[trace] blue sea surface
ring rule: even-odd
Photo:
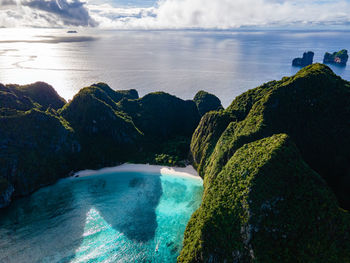
[[[200,205],[203,188],[201,179],[153,173],[127,172],[114,172],[83,177],[65,179],[52,186],[46,187],[27,197],[17,200],[7,209],[2,211],[0,218],[0,262],[26,263],[35,262],[170,262],[175,262],[182,246],[183,236],[186,225],[191,215]]]
[[[266,82],[295,74],[300,68],[292,67],[292,60],[296,57],[301,57],[304,51],[315,51],[314,62],[322,62],[325,52],[332,52],[350,48],[350,31],[298,31],[294,30],[264,31],[128,31],[85,29],[77,29],[78,34],[67,34],[65,29],[0,29],[0,83],[9,83],[28,84],[39,80],[50,83],[63,98],[70,99],[82,88],[97,82],[106,82],[114,89],[136,89],[140,96],[156,91],[164,91],[175,95],[183,99],[192,99],[199,90],[205,90],[218,96],[226,108],[235,97]],[[350,81],[350,64],[346,67],[331,66],[335,73]]]

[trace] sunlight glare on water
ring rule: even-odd
[[[106,82],[114,89],[136,89],[141,96],[153,91],[164,91],[175,95],[183,99],[191,99],[200,90],[205,90],[218,96],[226,108],[236,96],[249,89],[254,88],[266,82],[295,74],[299,69],[291,66],[293,58],[302,56],[303,52],[311,50],[315,52],[314,62],[322,62],[324,53],[346,49],[350,50],[350,33],[346,31],[323,32],[295,31],[181,31],[114,31],[87,29],[77,29],[78,34],[67,34],[66,29],[0,29],[0,83],[11,83],[26,84],[38,81],[44,81],[52,85],[63,98],[70,99],[82,88],[97,82]],[[350,81],[350,67],[342,68],[331,66],[335,73]]]

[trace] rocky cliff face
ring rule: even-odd
[[[346,66],[348,59],[348,53],[345,49],[338,52],[330,53],[326,52],[324,56],[323,63],[328,64],[333,64],[342,66]]]
[[[153,93],[140,98],[136,90],[114,91],[106,83],[98,83],[82,89],[67,105],[47,83],[36,83],[24,86],[14,85],[0,85],[0,153],[0,207],[8,205],[11,198],[28,194],[45,185],[53,183],[58,179],[67,175],[72,171],[109,166],[128,161],[174,165],[181,165],[188,157],[190,139],[201,118],[195,103],[191,101],[186,101],[162,92]]]
[[[193,100],[196,104],[199,112],[201,116],[210,111],[217,111],[223,109],[222,104],[221,106],[221,101],[214,95],[204,91],[199,91],[195,96]]]
[[[19,196],[28,194],[47,184],[53,183],[58,179],[68,174],[72,167],[71,159],[75,153],[79,151],[79,144],[75,139],[73,130],[63,121],[60,118],[34,108],[26,112],[13,110],[2,110],[0,116],[0,134],[2,135],[0,139],[0,173],[1,177],[7,180],[14,188],[13,196]]]
[[[5,108],[10,109],[14,109],[24,111],[29,110],[35,107],[35,106],[32,100],[28,97],[20,93],[14,93],[12,89],[7,86],[0,84],[0,101],[1,109]]]
[[[67,104],[56,110],[50,97],[43,99],[34,94],[15,92],[13,87],[0,85],[0,149],[0,207],[7,206],[12,198],[30,193],[67,175],[72,170],[101,167],[124,161],[146,162],[166,164],[181,164],[190,149],[194,165],[204,179],[203,203],[190,220],[186,229],[183,250],[177,260],[181,262],[350,262],[350,216],[346,210],[350,210],[350,128],[350,83],[337,76],[325,65],[314,64],[301,70],[294,76],[267,83],[238,96],[226,110],[222,109],[215,98],[206,94],[197,96],[196,102],[183,100],[162,92],[152,93],[139,99],[136,91],[114,91],[108,85],[100,83],[84,88]]]
[[[136,141],[141,135],[141,134],[130,119],[116,111],[116,103],[113,99],[122,95],[114,91],[105,84],[100,83],[83,89],[67,104],[58,112],[72,126],[81,145],[81,152],[77,161],[77,165],[80,169],[95,168],[114,165],[122,161],[126,161],[129,153],[134,146]]]
[[[187,136],[191,137],[200,120],[200,116],[194,102],[189,100],[187,101],[183,100],[169,94],[162,92],[153,92],[137,100],[124,100],[119,103],[119,110],[127,115],[131,117],[136,126],[146,137],[155,138],[158,140],[166,140],[178,136]]]
[[[191,146],[194,162],[204,179],[205,190],[201,207],[192,217],[185,232],[184,247],[178,262],[345,262],[350,260],[349,240],[350,220],[348,212],[339,209],[339,204],[346,209],[350,208],[349,197],[345,189],[349,187],[349,131],[346,127],[350,118],[349,104],[350,100],[350,84],[336,76],[328,67],[320,64],[315,64],[303,69],[293,77],[271,82],[243,94],[235,99],[228,109],[217,113],[211,112],[203,117],[192,138]],[[302,214],[308,210],[307,218]]]
[[[26,85],[6,85],[7,90],[13,94],[19,97],[24,98],[29,98],[33,103],[37,103],[37,107],[38,106],[45,110],[50,107],[56,110],[62,107],[66,102],[63,98],[58,95],[54,88],[46,83],[42,82],[37,82],[32,84]]]
[[[75,140],[74,133],[68,123],[55,113],[55,109],[61,106],[65,103],[63,99],[59,97],[52,87],[44,83],[37,83],[25,86],[13,85],[0,85],[0,100],[1,104],[0,115],[0,206],[3,207],[9,204],[10,200],[14,197],[28,194],[47,184],[54,183],[56,180],[69,172],[71,168],[70,157],[79,149],[79,143]]]
[[[107,84],[99,83],[83,89],[66,105],[58,113],[72,125],[82,145],[81,164],[82,169],[87,164],[93,168],[114,165],[121,162],[130,161],[145,163],[174,164],[181,165],[182,161],[188,157],[190,139],[192,134],[199,122],[200,117],[194,101],[185,101],[163,92],[155,92],[140,98],[135,90],[125,91],[113,91]]]
[[[119,111],[130,118],[143,135],[138,143],[139,149],[132,157],[132,161],[137,162],[170,165],[184,165],[188,157],[190,140],[193,132],[198,124],[200,119],[199,113],[194,102],[190,100],[186,101],[166,93],[162,92],[155,92],[146,95],[142,98],[136,100],[124,99],[118,103],[118,107]]]
[[[12,195],[14,191],[14,189],[13,185],[8,182],[5,178],[0,178],[0,208],[3,208],[9,205],[10,204]]]
[[[304,67],[312,64],[313,62],[314,52],[310,51],[304,53],[302,58],[297,58],[293,59],[292,64],[294,66],[300,67]]]

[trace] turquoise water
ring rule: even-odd
[[[52,186],[41,189],[32,195],[15,201],[9,209],[4,210],[0,216],[0,262],[149,262],[175,262],[181,249],[184,231],[191,214],[199,207],[203,189],[201,179],[151,173],[127,172],[117,172],[119,173],[99,174],[86,177],[65,179]]]

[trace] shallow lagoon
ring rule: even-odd
[[[0,262],[175,262],[181,249],[184,231],[191,214],[199,207],[203,189],[201,180],[197,178],[187,177],[151,172],[114,172],[102,173],[89,176],[65,179],[52,186],[46,187],[28,197],[17,200],[9,209],[4,210],[0,216]]]

